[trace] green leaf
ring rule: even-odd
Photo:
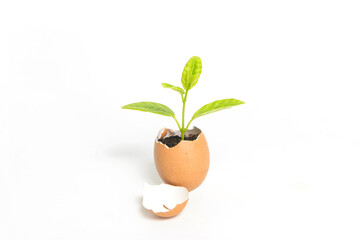
[[[181,95],[185,94],[185,91],[180,87],[174,86],[170,84],[166,83],[162,83],[162,86],[165,88],[169,88],[180,93]]]
[[[162,104],[153,102],[137,102],[139,103],[134,103],[123,106],[122,109],[139,110],[137,111],[149,112],[165,116],[174,117],[175,115],[173,111],[168,107]]]
[[[237,105],[244,104],[244,102],[236,99],[234,99],[230,98],[232,99],[228,99],[218,100],[213,102],[205,105],[202,107],[196,112],[194,114],[191,120],[191,121],[199,117],[212,113],[222,110],[230,108]]]
[[[189,59],[189,60],[186,64],[183,71],[181,80],[183,88],[188,91],[196,85],[200,76],[202,69],[202,63],[200,57],[194,56]]]

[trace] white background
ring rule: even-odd
[[[360,98],[359,93],[360,67],[360,9],[358,1],[172,1],[0,1],[0,240],[45,239],[207,239],[360,239]],[[142,183],[161,183],[153,163],[153,142],[158,131],[163,127],[176,128],[172,119],[156,115],[119,109],[123,105],[138,101],[155,101],[168,105],[180,116],[181,101],[178,94],[161,87],[161,81],[179,85],[183,66],[192,55],[201,56],[203,63],[203,72],[197,85],[188,95],[187,118],[201,106],[214,100],[233,97],[245,101],[245,105],[197,119],[194,124],[203,130],[208,141],[211,154],[211,165],[207,178],[201,187],[191,193],[188,205],[178,217],[165,220],[154,217],[141,207]]]

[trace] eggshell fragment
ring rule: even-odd
[[[144,208],[148,210],[152,213],[158,216],[163,217],[171,217],[176,215],[180,213],[185,207],[188,201],[189,193],[186,188],[174,186],[166,184],[154,185],[150,185],[144,182],[143,197],[143,204]]]
[[[165,183],[173,185],[186,187],[190,192],[201,185],[207,174],[209,167],[209,151],[207,142],[205,136],[199,128],[194,127],[192,130],[188,130],[185,134],[185,136],[192,134],[194,135],[199,134],[196,140],[182,140],[175,146],[170,148],[158,140],[167,137],[176,135],[179,136],[181,135],[180,131],[173,131],[165,128],[160,131],[155,141],[154,148],[154,159],[157,171]]]

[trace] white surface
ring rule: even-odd
[[[162,1],[14,1],[0,1],[0,240],[45,239],[222,239],[360,239],[360,174],[360,133],[359,92],[360,67],[359,1],[182,1],[176,2]],[[191,55],[199,55],[203,61],[203,72],[197,85],[188,95],[187,118],[202,105],[217,99],[236,97],[248,104],[194,120],[194,124],[205,132],[211,151],[210,170],[204,184],[191,194],[186,208],[178,217],[161,221],[145,211],[140,203],[143,183],[157,184],[161,182],[154,167],[152,153],[155,136],[162,127],[176,128],[173,119],[139,112],[121,110],[119,106],[138,101],[157,101],[172,107],[178,115],[181,106],[179,95],[161,87],[161,81],[179,85],[183,66]]]

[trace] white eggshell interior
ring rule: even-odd
[[[173,209],[178,205],[186,201],[189,197],[189,193],[185,187],[179,187],[166,184],[154,185],[150,185],[144,182],[143,195],[143,205],[145,209],[151,210],[156,213],[161,212],[168,212]]]

